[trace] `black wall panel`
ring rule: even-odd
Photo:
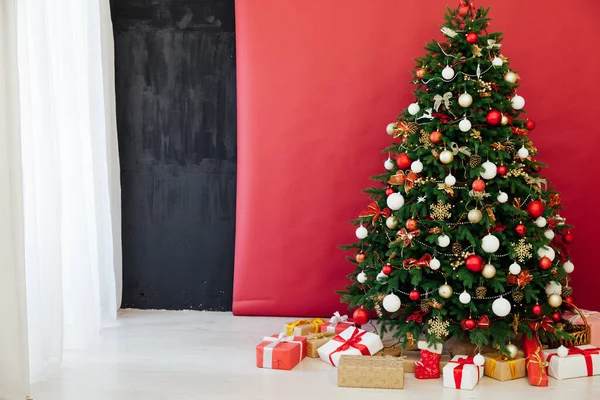
[[[124,280],[123,307],[169,309],[231,310],[235,220],[236,145],[235,44],[234,0],[111,0],[111,8],[115,39],[116,87],[122,189]]]

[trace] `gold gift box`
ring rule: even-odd
[[[381,351],[377,352],[374,356],[384,356],[398,357],[401,355],[402,351],[401,345],[394,342],[394,344],[389,344],[383,343],[384,347]]]
[[[338,334],[332,333],[317,333],[315,334],[309,334],[307,338],[307,356],[313,358],[319,358],[318,349],[329,341]]]
[[[376,357],[358,356],[342,355],[338,367],[338,386],[343,387],[366,388],[397,389],[404,389],[404,362],[402,357]]]
[[[416,350],[411,350],[409,351],[402,351],[401,356],[405,357],[404,364],[404,371],[407,373],[415,373],[415,367],[414,363],[417,361],[420,361],[420,351]],[[451,356],[445,353],[441,354],[440,363],[440,370],[451,360]]]
[[[520,354],[513,360],[504,359],[496,353],[484,354],[485,359],[484,374],[494,379],[501,381],[506,381],[526,377],[526,361],[522,354]]]

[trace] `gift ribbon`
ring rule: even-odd
[[[377,220],[381,216],[385,218],[389,217],[391,215],[391,211],[388,207],[381,210],[378,203],[374,201],[370,203],[366,209],[359,213],[359,217],[373,217],[372,220],[374,226]]]
[[[339,335],[335,336],[332,341],[342,342],[342,344],[332,352],[330,353],[329,358],[331,364],[335,366],[335,364],[332,358],[333,354],[347,350],[351,347],[353,347],[360,351],[362,355],[366,356],[371,355],[369,350],[367,346],[361,343],[362,337],[368,332],[358,329],[354,329],[354,331],[350,337],[351,338],[346,339]]]
[[[394,242],[402,242],[404,247],[405,247],[409,246],[414,238],[420,235],[420,230],[418,229],[409,232],[406,228],[402,228],[397,232],[396,236],[399,238]]]
[[[346,315],[341,316],[339,312],[336,311],[332,317],[329,321],[330,322],[330,326],[334,327],[338,325],[338,323],[343,322],[348,322],[348,316]]]
[[[455,142],[451,142],[451,144],[450,146],[454,155],[458,155],[459,152],[464,154],[468,156],[471,156],[471,152],[468,147],[464,146],[460,146]]]
[[[451,92],[447,92],[442,96],[438,94],[437,93],[434,97],[434,109],[437,113],[441,105],[443,101],[445,106],[449,111],[451,103],[450,100],[452,98],[452,94]]]
[[[414,184],[418,178],[418,177],[414,172],[410,171],[406,174],[401,170],[400,170],[394,175],[389,178],[388,183],[392,185],[404,185],[405,192],[407,193],[413,188]],[[390,210],[386,208],[385,210]]]
[[[432,260],[432,256],[427,253],[421,257],[422,258],[418,260],[414,258],[409,258],[403,261],[403,264],[404,268],[409,269],[413,267],[428,267],[431,260]]]
[[[490,354],[490,358],[491,357],[488,361],[490,376],[494,376],[495,374],[495,370],[497,362],[498,361],[508,361],[510,370],[511,378],[512,380],[516,379],[516,361],[512,360],[509,360],[504,357],[500,356],[500,355],[496,353],[494,354]]]
[[[530,329],[535,332],[536,331],[541,328],[545,331],[550,332],[554,332],[554,327],[552,326],[553,322],[553,320],[546,316],[540,321],[534,322],[530,322],[529,325]]]
[[[472,329],[468,329],[466,326],[466,320],[461,321],[461,327],[466,330],[472,330],[478,328],[482,329],[483,330],[488,329],[490,325],[490,320],[488,316],[484,315],[480,319],[475,321],[475,325]]]
[[[283,342],[296,343],[300,345],[300,361],[302,361],[303,350],[301,341],[295,341],[293,336],[287,336],[282,331],[277,338],[269,337],[263,337],[263,341],[270,341],[271,343],[267,345],[263,348],[263,368],[273,369],[273,349],[278,345]]]
[[[311,324],[315,333],[318,333],[319,331],[320,324],[323,324],[324,322],[325,321],[320,318],[314,318],[316,319],[308,320],[302,319],[286,325],[286,335],[291,337],[296,326],[301,325],[307,324]]]
[[[455,363],[459,365],[453,369],[454,379],[456,389],[460,389],[462,381],[463,371],[465,365],[475,365],[473,360],[474,358],[473,356],[469,356],[465,358],[459,358],[456,360],[452,360],[448,363]],[[480,379],[480,366],[476,365],[477,369],[477,383]]]
[[[521,271],[518,275],[514,275],[510,274],[507,279],[508,283],[511,284],[516,284],[523,288],[530,282],[533,280],[533,276],[528,272],[530,271]]]
[[[587,376],[594,376],[593,361],[590,355],[596,355],[600,354],[600,348],[595,347],[593,348],[581,349],[576,347],[572,347],[568,349],[568,355],[582,355],[585,359],[587,372]],[[547,362],[549,363],[552,357],[556,356],[558,354],[554,353],[548,355]]]

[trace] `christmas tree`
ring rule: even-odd
[[[416,59],[413,82],[415,101],[387,126],[387,133],[396,140],[382,152],[389,155],[384,164],[387,173],[372,177],[381,184],[366,190],[372,201],[354,222],[359,242],[347,247],[355,249],[356,270],[349,277],[354,281],[342,293],[342,301],[357,309],[354,314],[359,323],[367,321],[370,311],[375,310],[380,318],[383,332],[390,330],[399,338],[426,336],[428,343],[438,343],[449,337],[467,338],[478,346],[495,346],[503,355],[514,355],[515,347],[510,345],[519,333],[530,333],[529,322],[550,318],[560,321],[561,303],[572,301],[567,275],[575,269],[563,244],[572,242],[570,227],[558,213],[561,208],[560,196],[540,173],[544,165],[534,159],[537,152],[528,134],[536,127],[534,121],[523,117],[525,100],[517,94],[519,76],[502,53],[502,32],[487,33],[489,8],[474,9],[470,3],[461,1],[456,11],[448,8],[442,28],[445,42],[433,41],[426,45],[427,54]],[[557,330],[553,332],[541,332],[543,340],[563,337],[567,334]]]

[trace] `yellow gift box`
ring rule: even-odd
[[[485,375],[500,381],[507,381],[526,377],[526,361],[521,354],[513,360],[510,360],[505,357],[501,357],[498,353],[490,353],[484,354],[485,360],[484,373]]]
[[[316,318],[311,320],[303,319],[298,320],[284,325],[283,330],[287,336],[307,336],[312,333],[318,333],[320,329],[321,324],[326,322],[320,318]]]

